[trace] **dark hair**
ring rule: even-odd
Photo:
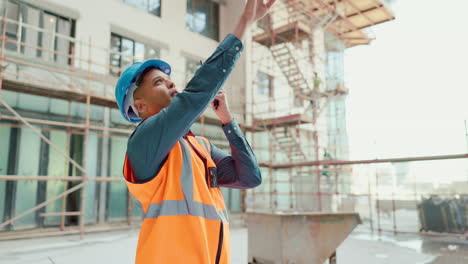
[[[152,67],[148,67],[143,70],[136,78],[135,83],[136,86],[139,87],[143,81],[146,74],[152,70],[158,68],[154,67],[150,66]]]

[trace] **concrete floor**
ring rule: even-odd
[[[340,246],[337,251],[339,264],[363,263],[402,264],[464,264],[468,263],[468,240],[451,236],[447,237],[435,236],[401,235],[396,236],[387,234],[377,235],[357,229]]]
[[[5,264],[64,264],[103,263],[124,264],[133,263],[138,231],[126,231],[124,232],[111,232],[86,235],[85,240],[79,240],[79,236],[72,236],[10,241],[0,242],[0,263]],[[382,236],[372,235],[367,232],[358,230],[348,237],[338,249],[337,258],[339,264],[363,263],[382,264],[436,264],[445,263],[449,264],[468,263],[468,241],[451,237],[421,237],[416,235]],[[247,264],[247,230],[243,228],[236,228],[231,231],[232,259],[234,264]]]

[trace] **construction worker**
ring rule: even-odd
[[[328,152],[326,148],[325,147],[323,156],[324,160],[332,160],[333,158],[331,154],[331,153]],[[330,176],[328,168],[330,167],[328,165],[324,165],[323,168],[322,172],[322,176],[330,177],[328,176]]]
[[[314,103],[314,101],[316,98],[314,97],[314,92],[315,94],[315,95],[320,94],[320,89],[321,81],[319,77],[318,76],[317,72],[314,72],[313,85],[313,89],[314,90],[310,91],[310,98],[311,96],[310,103],[311,107]]]
[[[136,257],[136,264],[165,263],[199,263],[203,264],[220,263],[230,263],[229,225],[225,204],[219,186],[243,189],[257,187],[261,182],[260,171],[253,152],[229,110],[225,94],[221,88],[237,62],[243,49],[241,40],[247,27],[266,14],[276,0],[269,0],[266,4],[261,0],[248,0],[237,25],[232,34],[228,34],[215,51],[199,68],[183,92],[179,92],[170,78],[171,68],[169,64],[160,60],[152,60],[134,63],[123,72],[116,85],[116,100],[122,114],[127,121],[140,123],[129,139],[123,172],[129,191],[141,205],[144,217],[137,248]],[[223,129],[230,145],[232,156],[219,149],[205,138],[197,136],[190,132],[190,127],[210,103],[214,111],[223,124]]]
[[[315,91],[320,92],[321,79],[318,76],[317,72],[314,72],[313,87],[313,88]]]

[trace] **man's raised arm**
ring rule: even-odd
[[[234,35],[239,39],[242,40],[246,29],[247,28],[256,21],[260,19],[267,14],[269,10],[276,0],[270,0],[266,3],[264,3],[264,0],[248,0],[243,13],[236,27],[232,33]]]
[[[197,71],[183,92],[176,95],[168,107],[162,110],[157,114],[148,118],[144,123],[139,126],[129,141],[128,148],[129,157],[136,176],[140,180],[146,180],[156,175],[165,158],[176,142],[184,135],[212,101],[232,71],[238,59],[243,48],[241,41],[247,27],[265,15],[276,0],[270,0],[265,5],[262,0],[248,0],[244,10],[234,31],[226,37],[215,51]]]

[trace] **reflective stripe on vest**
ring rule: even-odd
[[[165,200],[161,203],[150,203],[147,210],[144,214],[144,219],[153,219],[162,216],[187,215],[202,217],[211,220],[217,220],[225,222],[229,222],[227,210],[217,210],[214,205],[204,204],[193,199],[193,190],[194,186],[193,183],[192,168],[190,148],[185,140],[179,140],[182,150],[182,155],[181,184],[185,200]],[[195,139],[204,146],[208,150],[206,142],[200,138]]]
[[[151,219],[156,218],[160,216],[181,215],[185,215],[198,216],[208,219],[213,220],[219,220],[224,222],[228,222],[228,218],[227,211],[223,210],[217,211],[215,207],[211,205],[209,205],[194,201],[167,200],[162,203],[156,204],[150,204],[148,209],[144,217],[146,219]]]

